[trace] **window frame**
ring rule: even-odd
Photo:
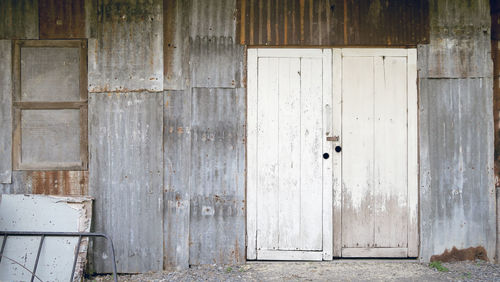
[[[71,40],[13,40],[12,45],[12,98],[13,120],[12,150],[13,170],[88,170],[88,92],[87,87],[88,83],[87,60],[87,39],[73,39]],[[21,48],[38,48],[79,48],[79,85],[80,101],[59,101],[55,102],[41,101],[21,101]],[[22,145],[21,114],[22,110],[63,110],[66,109],[75,109],[79,110],[80,147],[80,162],[35,163],[23,164],[21,159],[22,153]]]

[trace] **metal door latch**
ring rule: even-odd
[[[339,141],[339,136],[330,136],[332,137],[327,137],[327,141],[330,141],[335,142]]]

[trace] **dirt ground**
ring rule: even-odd
[[[237,281],[500,281],[500,265],[489,263],[483,261],[467,262],[444,263],[441,265],[449,270],[441,268],[441,271],[424,264],[414,261],[396,260],[392,261],[386,260],[339,260],[331,262],[254,262],[243,265],[217,265],[195,266],[185,270],[169,272],[163,272],[132,275],[119,275],[119,281]],[[91,277],[88,281],[112,281],[112,276]]]

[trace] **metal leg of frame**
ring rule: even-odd
[[[33,271],[31,281],[32,282],[34,281],[35,276],[38,264],[41,251],[42,247],[45,237],[45,235],[41,235],[41,237],[37,254]]]
[[[8,235],[5,234],[4,237],[4,241],[3,239],[2,245],[0,251],[0,264],[3,256],[3,254],[6,243]]]
[[[117,271],[114,247],[112,240],[106,234],[100,233],[78,232],[48,232],[26,231],[0,231],[0,236],[4,236],[4,240],[1,247],[0,252],[0,260],[1,260],[6,242],[8,236],[26,236],[30,237],[35,236],[40,236],[41,238],[40,244],[38,250],[34,268],[31,281],[34,281],[36,271],[42,247],[45,237],[79,237],[78,243],[75,254],[75,258],[73,262],[72,281],[74,277],[74,270],[75,270],[82,237],[100,237],[106,239],[109,243],[109,250],[111,254],[114,281],[117,282]]]
[[[77,245],[75,251],[75,257],[73,262],[73,266],[72,269],[70,282],[72,282],[74,277],[74,274],[78,258],[78,256],[80,248],[82,237],[83,236],[79,236]]]

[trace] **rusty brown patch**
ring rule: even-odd
[[[31,179],[32,187],[32,192],[35,194],[56,195],[63,196],[77,196],[88,195],[88,171],[33,171],[28,173],[26,177]]]
[[[465,260],[473,261],[477,259],[483,260],[485,261],[489,261],[486,250],[481,246],[476,247],[470,247],[466,249],[460,249],[460,250],[455,247],[454,246],[450,252],[447,248],[444,253],[440,255],[433,255],[430,259],[431,262],[437,261],[446,262],[467,261]]]

